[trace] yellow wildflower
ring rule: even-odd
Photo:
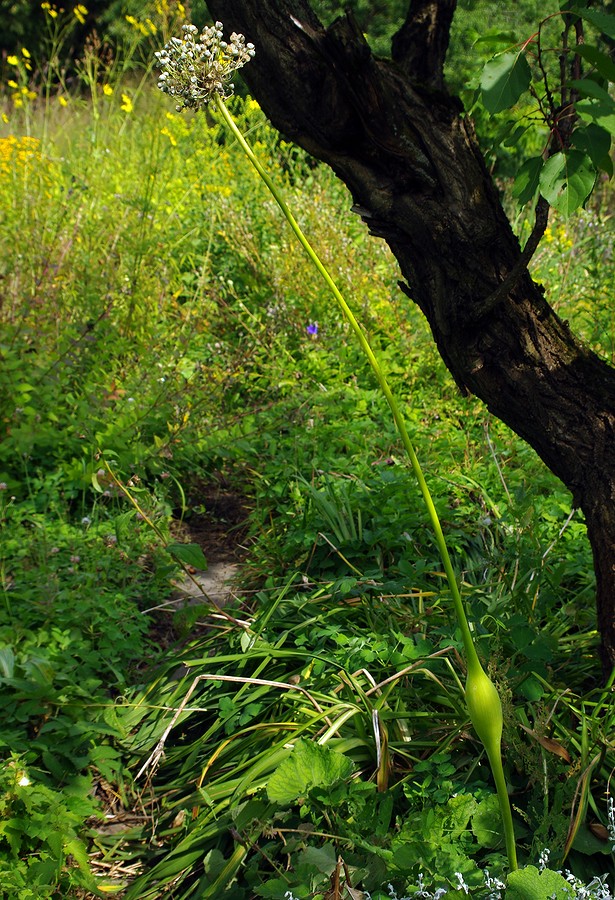
[[[126,15],[125,18],[127,22],[131,25],[133,29],[144,35],[148,35],[148,31],[146,27],[133,16],[131,15]]]
[[[65,107],[69,104],[67,100],[64,96],[61,96],[57,98],[60,105],[60,106]]]
[[[32,166],[40,167],[43,160],[40,151],[40,143],[38,139],[30,137],[18,137],[10,135],[6,138],[0,139],[0,175],[12,172],[22,171],[24,172]]]
[[[170,142],[173,147],[177,146],[177,141],[175,137],[167,127],[163,127],[160,133],[168,137]]]
[[[18,83],[11,79],[7,83],[10,88],[14,89],[18,89]]]
[[[29,52],[26,48],[22,48],[21,52],[24,57],[24,58],[29,59],[31,58],[31,54]]]
[[[108,83],[103,85],[103,94],[106,96],[111,96],[113,93],[113,87],[109,84]]]
[[[73,10],[73,14],[80,24],[85,24],[86,18],[88,11],[86,7],[82,4],[78,4]]]
[[[57,7],[53,6],[48,2],[43,2],[41,5],[41,9],[43,9],[48,16],[53,19],[57,18],[58,14]]]
[[[122,93],[122,99],[121,110],[128,114],[133,111],[133,104],[131,98],[126,93]]]
[[[17,56],[13,55],[11,55],[7,57],[7,62],[9,65],[16,66],[18,65],[18,60]]]
[[[572,248],[574,244],[573,240],[569,237],[566,227],[563,225],[559,225],[557,231],[557,236],[561,249],[567,250]]]

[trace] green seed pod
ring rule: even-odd
[[[503,716],[500,698],[496,688],[478,662],[468,670],[465,692],[466,701],[471,720],[475,730],[489,755],[495,752],[499,753],[503,724]]]

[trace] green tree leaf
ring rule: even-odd
[[[567,153],[558,152],[546,162],[540,174],[539,180],[541,193],[550,204],[567,219],[575,210],[582,206],[592,191],[596,177],[596,172],[588,155],[577,150],[573,150]]]
[[[505,53],[487,62],[483,70],[480,83],[483,103],[488,112],[493,114],[513,106],[522,94],[529,86],[531,79],[531,72],[528,62],[523,54]]]
[[[604,78],[611,82],[615,82],[615,63],[611,57],[594,46],[586,44],[582,44],[575,47],[575,52],[594,67]]]
[[[534,866],[529,866],[512,872],[508,875],[506,895],[506,900],[558,900],[568,900],[571,890],[570,886],[563,876],[556,872],[546,869],[541,872]]]
[[[194,543],[186,544],[174,542],[167,545],[166,548],[170,555],[179,562],[200,570],[205,570],[208,566],[207,561],[200,546]]]
[[[583,97],[589,97],[602,102],[607,106],[611,104],[615,110],[615,104],[612,100],[608,92],[603,86],[593,79],[589,77],[582,79],[575,79],[570,82],[571,86],[575,88]]]
[[[267,785],[267,793],[270,800],[279,803],[288,803],[306,795],[314,787],[329,787],[349,776],[354,768],[352,761],[342,754],[308,740],[300,739],[296,744],[290,756],[284,760],[270,778]]]
[[[615,103],[609,98],[608,102],[595,99],[584,99],[579,101],[576,105],[576,111],[582,119],[591,121],[608,131],[611,135],[615,135]]]
[[[539,178],[544,165],[543,157],[534,157],[527,160],[520,168],[515,179],[512,191],[514,197],[523,205],[533,199],[539,187]]]
[[[615,15],[600,10],[588,9],[575,9],[575,12],[584,19],[592,24],[603,34],[615,40]]]
[[[517,125],[512,133],[503,140],[503,145],[507,147],[513,147],[527,134],[531,127],[524,125]]]
[[[582,124],[575,129],[572,135],[572,145],[577,149],[587,154],[591,160],[595,167],[605,169],[610,161],[609,155],[612,139],[608,131],[593,122],[588,124]]]

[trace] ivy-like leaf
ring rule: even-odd
[[[289,803],[306,795],[313,787],[329,787],[348,777],[354,768],[352,761],[344,755],[306,739],[300,739],[296,744],[290,756],[284,760],[270,778],[267,784],[267,795],[271,801],[279,803]]]
[[[492,794],[480,802],[472,818],[472,830],[480,847],[494,848],[502,844],[504,838],[498,798],[496,794]]]
[[[575,47],[575,52],[594,67],[600,75],[611,82],[615,82],[615,63],[611,57],[594,46],[587,44],[582,44]]]
[[[570,885],[562,875],[554,871],[547,869],[540,871],[535,866],[529,866],[512,872],[508,875],[506,895],[507,900],[565,900],[570,897]]]
[[[560,152],[551,157],[544,165],[539,177],[540,191],[550,205],[567,218],[577,209],[582,206],[592,191],[596,177],[596,172],[588,155],[578,150],[573,150],[566,153]]]
[[[593,123],[587,124],[582,124],[576,127],[572,135],[572,146],[588,155],[595,167],[601,169],[608,171],[608,165],[611,161],[609,155],[612,139],[608,131]]]
[[[531,80],[531,72],[528,62],[523,54],[505,53],[487,62],[483,70],[480,83],[482,98],[485,108],[492,114],[496,113],[511,107],[516,103],[523,92],[529,87]]]
[[[514,197],[523,205],[533,199],[539,187],[539,179],[544,163],[542,157],[532,157],[525,162],[520,168],[515,179],[512,191]]]

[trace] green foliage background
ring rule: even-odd
[[[76,59],[79,85],[66,79],[49,91],[35,73],[31,96],[4,85],[0,129],[0,424],[0,592],[1,774],[0,872],[3,888],[15,900],[60,896],[192,897],[323,896],[343,855],[342,879],[378,897],[418,893],[420,881],[458,897],[456,871],[480,899],[485,866],[505,877],[490,774],[470,729],[463,698],[459,640],[437,554],[385,405],[354,343],[237,147],[212,115],[179,116],[151,87],[152,71],[134,68],[143,46],[122,63]],[[424,320],[397,283],[398,271],[385,245],[368,237],[342,184],[269,127],[255,100],[236,98],[230,108],[359,314],[406,411],[464,588],[481,653],[504,696],[507,777],[514,797],[522,860],[534,864],[546,846],[561,867],[571,821],[577,831],[565,864],[586,880],[614,869],[608,843],[588,828],[607,828],[606,793],[613,766],[613,709],[597,675],[591,556],[581,519],[563,488],[528,448],[472,398],[461,397],[437,354]],[[615,361],[615,323],[612,310],[613,192],[605,181],[577,220],[553,217],[532,267],[558,311],[606,360]],[[240,597],[225,620],[206,600],[186,608],[169,602],[179,567],[173,549],[206,512],[204,496],[211,485],[240,493],[250,510]],[[375,45],[386,37],[385,14],[361,7]],[[463,11],[479,31],[483,4]],[[512,212],[519,235],[527,233],[529,216]],[[142,33],[125,21],[126,47]]]

